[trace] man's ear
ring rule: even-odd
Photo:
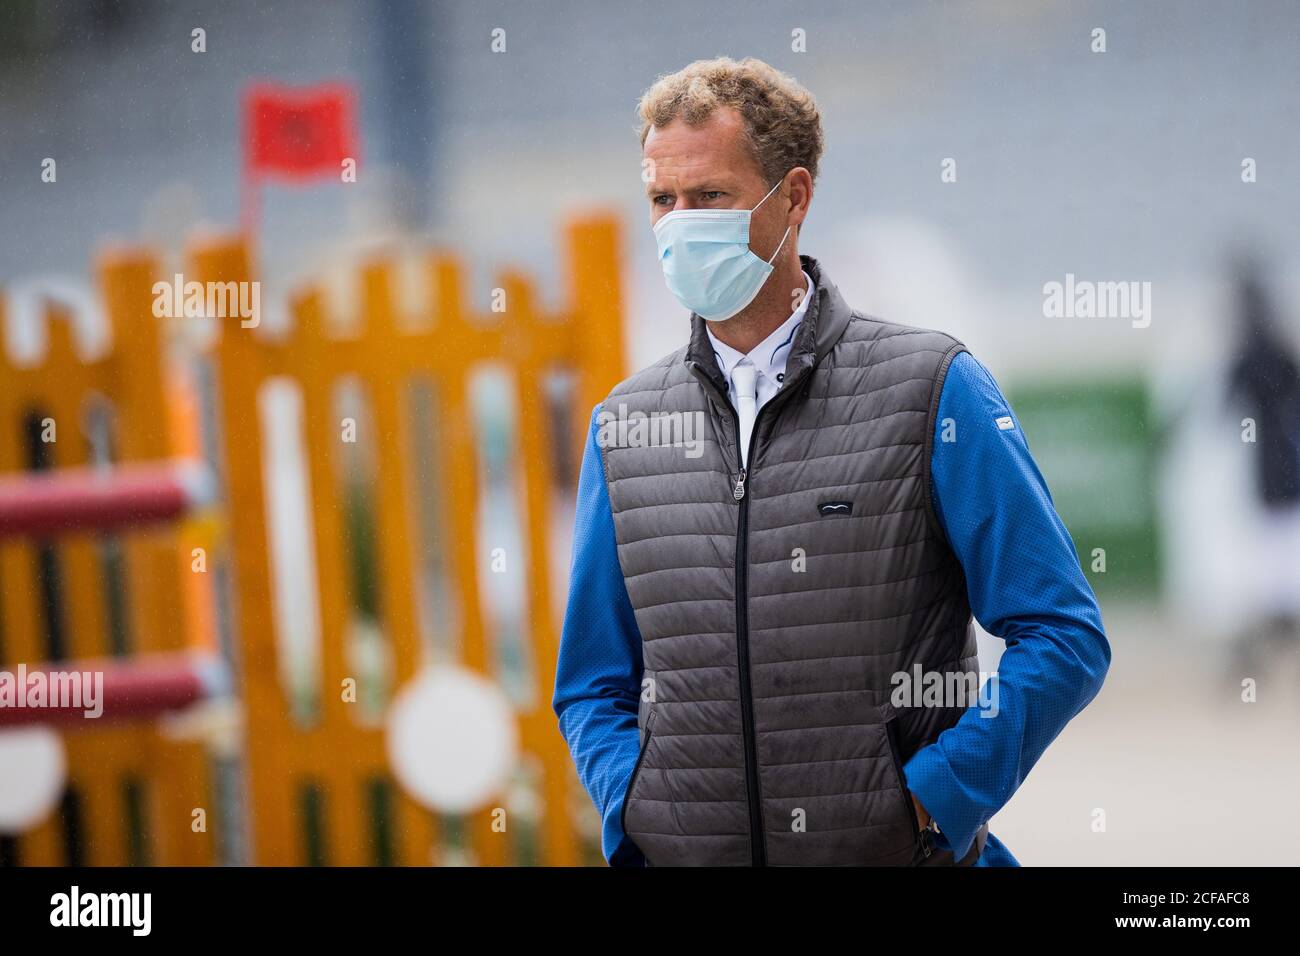
[[[813,185],[811,176],[805,167],[797,167],[791,171],[789,186],[789,193],[792,204],[797,208],[796,234],[808,214],[813,193]]]

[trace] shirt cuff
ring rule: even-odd
[[[979,828],[984,824],[978,804],[968,796],[940,747],[935,742],[916,752],[903,768],[905,784],[937,824],[941,832],[936,842],[940,847],[952,850],[955,859],[961,859],[969,852]]]

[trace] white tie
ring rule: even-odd
[[[742,466],[747,468],[747,456],[757,411],[756,390],[756,379],[757,371],[752,365],[740,364],[732,370],[732,380],[736,391],[737,407],[739,418]]]

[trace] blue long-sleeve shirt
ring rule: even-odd
[[[905,783],[942,830],[936,841],[960,858],[970,849],[978,828],[1004,806],[1049,744],[1099,690],[1111,658],[1095,596],[1082,571],[1071,538],[1055,510],[1046,483],[1031,456],[1017,418],[987,370],[967,351],[952,360],[940,397],[931,462],[933,500],[937,516],[964,571],[972,613],[986,631],[1007,643],[997,673],[997,715],[989,717],[974,703],[956,724],[914,754],[904,767]],[[642,670],[641,641],[617,557],[614,527],[597,440],[597,408],[594,412],[579,483],[569,598],[562,632],[553,704],[581,779],[603,819],[602,848],[611,865],[642,863],[641,853],[621,830],[622,801],[640,749],[637,708]],[[1011,853],[990,833],[977,866],[1018,865]]]

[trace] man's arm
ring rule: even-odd
[[[938,825],[957,859],[968,852],[978,828],[1005,805],[1050,743],[1098,693],[1112,656],[1095,597],[1082,571],[1073,542],[1055,510],[1048,488],[1028,449],[1019,422],[986,368],[964,351],[952,361],[940,397],[931,467],[935,511],[965,572],[971,611],[984,629],[1007,642],[998,670],[997,716],[984,716],[976,704],[931,744],[918,751],[903,768],[908,787]],[[955,427],[955,440],[943,441],[947,422]],[[996,419],[1010,417],[1013,428],[1000,428]]]
[[[553,706],[582,782],[603,818],[602,850],[610,865],[645,865],[639,849],[622,833],[621,818],[624,795],[640,749],[637,717],[642,667],[641,640],[617,555],[612,514],[606,484],[602,457],[597,442],[598,405],[594,411],[579,481],[568,601],[561,635]]]

